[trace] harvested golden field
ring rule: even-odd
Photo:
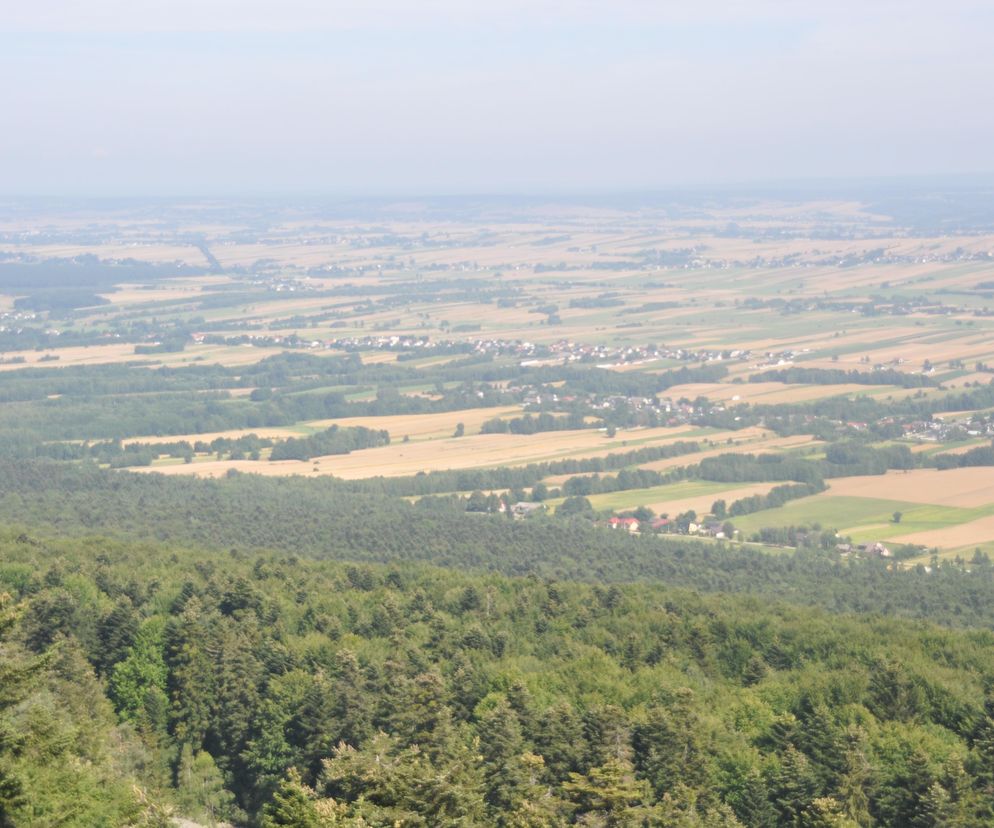
[[[135,356],[134,351],[134,344],[115,343],[106,345],[76,346],[65,348],[54,348],[43,351],[20,351],[16,355],[25,357],[25,363],[0,365],[0,371],[11,371],[40,364],[45,367],[60,367],[66,365],[80,365],[105,364],[144,360],[149,360],[149,356]],[[59,357],[58,361],[44,362],[40,361],[47,355],[54,355]]]
[[[384,429],[389,432],[392,442],[399,443],[407,435],[413,441],[418,441],[451,437],[460,422],[464,424],[466,436],[477,434],[484,422],[499,417],[504,418],[521,415],[522,409],[518,406],[505,406],[503,407],[490,407],[424,414],[373,416],[343,418],[313,421],[305,424],[312,428],[327,428],[334,424],[344,427],[360,426],[372,429]]]
[[[8,371],[35,366],[54,367],[124,363],[142,363],[156,365],[180,366],[195,363],[235,366],[253,364],[284,350],[280,348],[260,348],[251,346],[191,345],[181,352],[148,354],[135,354],[135,343],[115,343],[111,344],[50,348],[43,351],[19,351],[16,355],[25,357],[25,363],[0,365],[0,371]],[[321,356],[340,353],[335,351],[322,350],[313,352]],[[41,361],[47,355],[58,356],[58,361]]]
[[[367,365],[378,364],[387,364],[397,361],[398,354],[397,352],[382,350],[366,351],[360,354],[363,364]]]
[[[936,452],[937,455],[957,455],[964,454],[978,447],[990,445],[990,441],[986,439],[977,439],[976,441],[971,443]],[[992,476],[994,476],[994,472],[992,472]]]
[[[203,292],[200,287],[160,287],[148,288],[137,286],[127,286],[114,291],[98,294],[114,305],[122,305],[138,304],[186,299],[194,300],[200,296]]]
[[[790,449],[808,445],[813,446],[820,443],[809,435],[794,435],[789,437],[765,439],[769,433],[757,428],[756,430],[764,433],[751,439],[746,436],[733,438],[736,442],[732,445],[722,444],[718,447],[694,454],[660,460],[642,464],[640,468],[661,471],[695,463],[705,458],[730,453],[775,453],[779,450]],[[753,429],[745,429],[741,432],[733,433],[741,435]],[[717,435],[713,438],[716,442],[721,435]]]
[[[929,342],[925,341],[910,342],[878,348],[868,345],[867,352],[875,362],[887,363],[896,359],[905,359],[908,363],[902,367],[917,370],[927,359],[937,366],[954,359],[961,359],[968,363],[988,358],[994,351],[994,343],[989,335],[976,337]]]
[[[987,467],[970,467],[939,471],[934,469],[917,469],[909,471],[890,471],[884,475],[849,477],[830,480],[826,495],[877,498],[956,507],[976,507],[994,503],[994,469]]]
[[[150,467],[141,470],[171,474],[193,474],[212,477],[224,474],[231,468],[268,475],[330,474],[347,479],[381,476],[404,476],[435,470],[483,468],[526,465],[530,463],[569,458],[595,457],[648,445],[670,442],[680,437],[677,429],[657,428],[620,431],[615,439],[608,439],[601,431],[590,429],[523,435],[488,434],[404,443],[398,440],[388,446],[357,451],[351,454],[326,456],[309,461],[207,461]]]
[[[235,439],[252,434],[256,435],[262,439],[282,440],[291,437],[300,437],[304,432],[293,427],[262,427],[258,428],[236,429],[224,431],[208,432],[166,436],[147,436],[130,438],[120,441],[125,445],[139,443],[153,445],[177,442],[184,442],[194,443],[198,441],[210,442],[219,438]]]
[[[194,278],[183,278],[171,279],[165,282],[157,282],[152,285],[121,283],[116,290],[99,294],[110,301],[111,305],[125,305],[165,301],[188,298],[195,299],[211,288],[219,285],[230,284],[232,280],[225,276],[203,276]]]
[[[975,384],[988,385],[994,378],[990,373],[984,372],[974,372],[959,377],[944,384],[948,387],[966,387],[968,383]]]
[[[895,542],[923,545],[930,548],[935,547],[946,549],[954,549],[994,541],[994,515],[981,518],[954,526],[896,536],[890,539]]]
[[[665,443],[680,438],[673,428],[621,430],[615,439],[609,439],[600,431],[589,429],[573,431],[550,432],[533,435],[488,434],[404,444],[399,441],[386,447],[370,449],[348,455],[320,458],[322,470],[349,479],[380,475],[400,476],[438,469],[452,469],[526,465],[530,463],[573,457],[577,458],[601,456],[645,445]]]

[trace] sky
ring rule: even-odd
[[[679,0],[360,0],[5,0],[0,23],[0,192],[9,195],[326,195],[341,196],[623,192],[803,179],[957,175],[994,172],[994,4],[986,0]]]

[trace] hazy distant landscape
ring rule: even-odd
[[[885,212],[889,194],[876,193],[876,205],[853,200],[718,194],[678,200],[461,200],[356,204],[363,221],[343,219],[346,204],[280,203],[129,204],[93,203],[39,216],[40,203],[10,210],[2,228],[4,414],[0,434],[7,455],[215,478],[236,472],[364,479],[548,464],[524,486],[463,486],[456,474],[429,493],[469,499],[473,487],[502,499],[500,510],[531,499],[552,515],[573,492],[588,498],[593,521],[633,513],[671,521],[666,534],[727,517],[711,508],[720,499],[736,518],[734,541],[784,547],[832,542],[845,555],[880,543],[903,560],[928,565],[932,556],[967,559],[994,549],[994,489],[985,484],[991,459],[994,359],[994,217],[977,210],[975,190],[908,191],[907,203],[923,205],[913,224]],[[792,492],[790,505],[757,500],[788,481],[819,486],[818,493]],[[569,475],[556,462],[608,457],[609,470]],[[777,461],[749,472],[724,456],[731,453]],[[637,449],[657,449],[623,464],[609,458]],[[692,445],[675,457],[657,456],[665,446]],[[618,485],[621,470],[649,473]]]
[[[994,823],[994,105],[994,6],[981,0],[877,2],[529,2],[173,0],[166,2],[8,3],[0,23],[0,450],[0,828],[986,828]]]

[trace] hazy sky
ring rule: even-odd
[[[18,194],[175,194],[284,193],[371,194],[625,190],[805,177],[994,172],[994,4],[987,0],[723,0],[611,0],[361,0],[4,0],[0,24],[0,191]]]

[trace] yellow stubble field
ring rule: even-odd
[[[141,469],[144,471],[217,477],[232,469],[270,475],[307,475],[330,474],[347,479],[381,476],[404,476],[435,470],[485,468],[501,466],[517,466],[558,459],[596,457],[653,444],[659,444],[679,439],[681,430],[666,428],[621,430],[614,439],[607,438],[603,432],[591,429],[549,432],[532,435],[490,434],[408,442],[396,440],[388,446],[357,451],[350,454],[320,457],[310,461],[212,461],[157,466]]]
[[[989,467],[968,467],[947,470],[927,469],[916,469],[908,471],[891,470],[884,475],[875,475],[839,478],[830,481],[830,486],[823,496],[845,496],[875,498],[885,498],[898,501],[968,508],[978,507],[994,503],[994,471]]]

